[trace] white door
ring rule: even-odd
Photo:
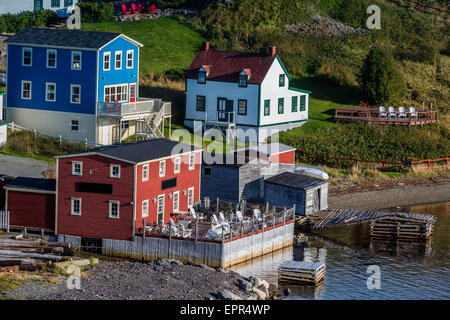
[[[104,145],[108,145],[110,144],[109,139],[109,122],[107,121],[103,121],[102,141],[103,146]]]

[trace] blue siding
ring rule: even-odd
[[[8,107],[15,107],[55,111],[91,114],[95,114],[96,58],[96,51],[82,51],[82,71],[71,70],[71,50],[67,49],[57,49],[57,69],[46,68],[46,55],[47,49],[42,47],[24,46],[33,48],[32,63],[32,67],[22,66],[22,47],[15,45],[8,45],[8,75],[7,79],[8,83]],[[81,104],[70,104],[70,84],[77,84],[81,85]],[[32,100],[27,100],[21,99],[21,80],[32,81]],[[45,102],[46,90],[45,86],[46,82],[56,83],[56,102]]]
[[[139,47],[131,42],[122,38],[117,39],[100,50],[99,55],[99,78],[98,97],[98,101],[104,101],[104,86],[116,84],[127,84],[136,83],[136,90],[138,90],[139,83],[138,80],[139,48]],[[110,71],[103,71],[103,56],[104,52],[111,52],[111,60]],[[126,68],[126,56],[127,50],[134,50],[134,57],[133,68],[129,69]],[[115,51],[122,51],[122,70],[115,70]]]

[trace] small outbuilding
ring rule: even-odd
[[[264,182],[264,189],[265,201],[269,202],[272,205],[279,207],[292,207],[295,203],[296,209],[296,214],[305,215],[309,215],[318,211],[328,209],[328,181],[319,179],[304,175],[297,174],[292,172],[283,172],[279,174],[266,179]]]
[[[11,227],[23,228],[40,230],[49,232],[55,230],[55,209],[56,183],[56,179],[46,179],[23,177],[19,177],[7,183],[4,187],[6,195],[5,209],[10,212],[10,223]]]
[[[280,143],[265,143],[236,150],[235,154],[239,156],[243,156],[251,158],[258,158],[269,161],[271,163],[295,164],[295,154],[296,148]]]

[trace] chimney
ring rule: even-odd
[[[202,49],[202,51],[207,51],[205,52],[209,51],[209,49],[210,43],[208,42],[203,42]]]
[[[274,57],[276,54],[276,47],[274,46],[272,46],[267,49],[269,49],[268,51],[270,52],[268,52],[271,57]]]

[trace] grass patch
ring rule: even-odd
[[[141,54],[140,59],[140,76],[164,75],[169,71],[173,71],[180,72],[188,67],[192,61],[197,51],[199,50],[204,39],[199,33],[181,23],[176,16],[171,17],[166,17],[153,20],[126,21],[120,22],[88,23],[82,23],[82,30],[122,33],[145,45],[140,50]]]
[[[18,287],[26,280],[26,277],[24,276],[20,273],[14,273],[0,272],[0,299],[1,301],[3,295],[4,295],[9,291]]]

